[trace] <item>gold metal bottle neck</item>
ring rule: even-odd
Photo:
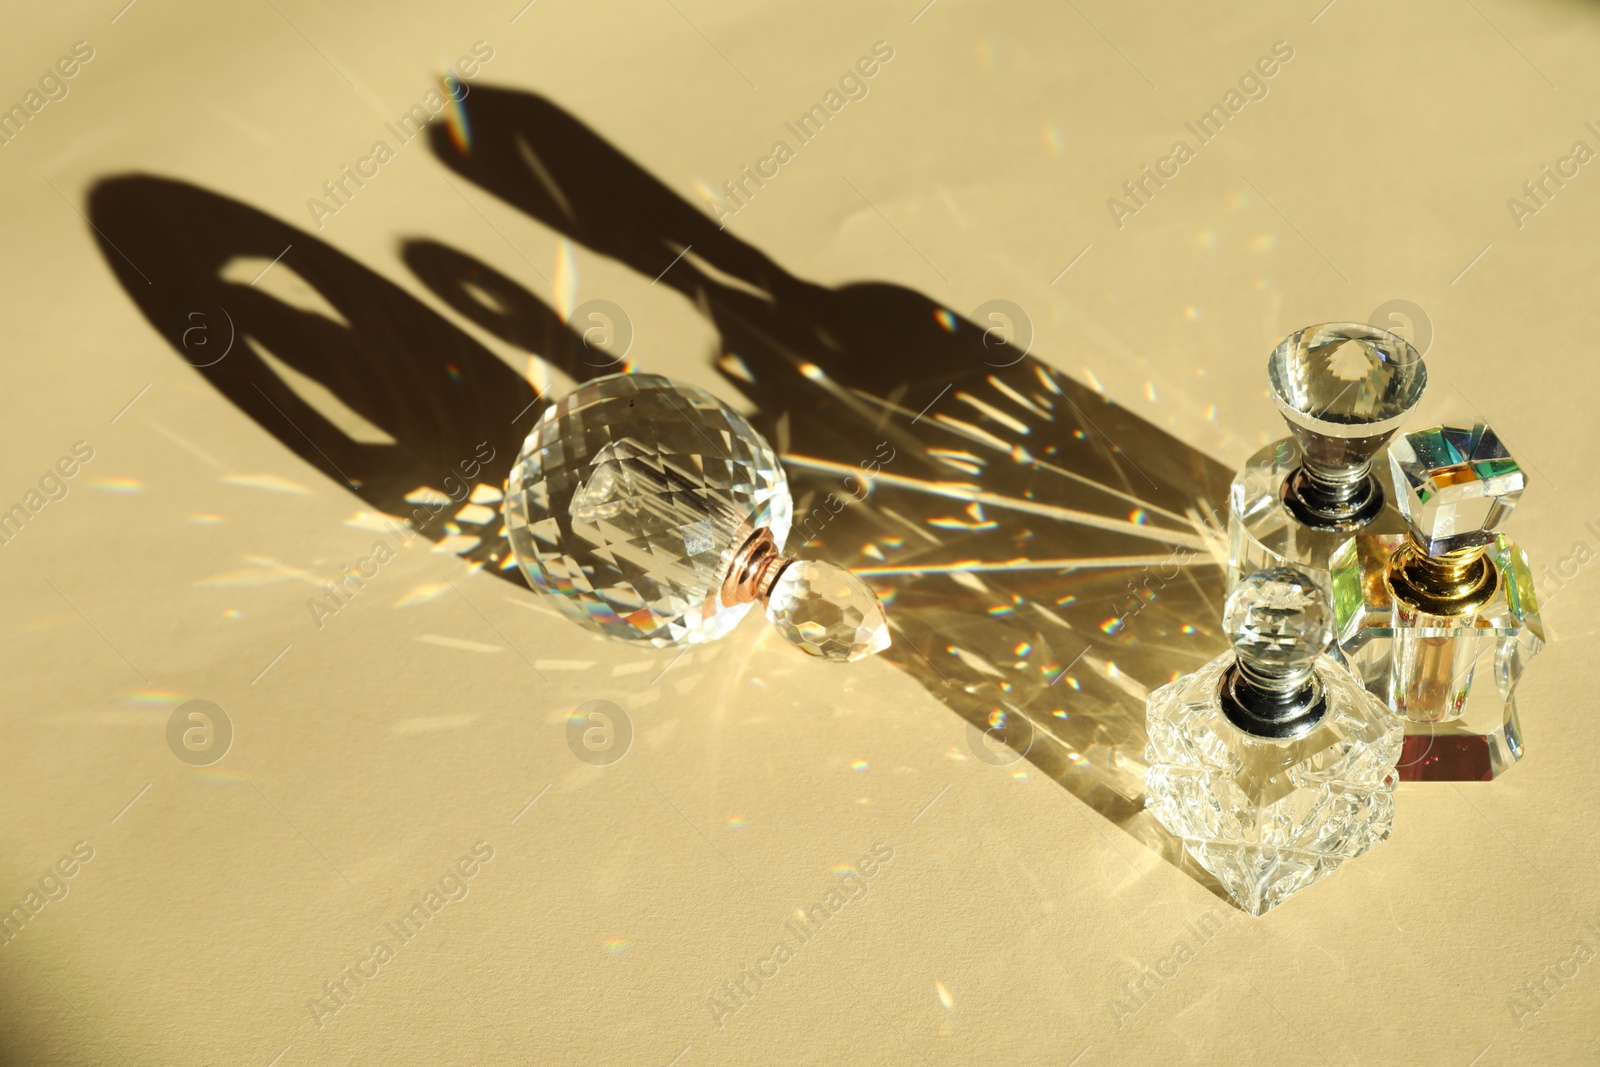
[[[1385,582],[1396,600],[1426,614],[1452,617],[1470,614],[1491,600],[1498,588],[1499,575],[1487,553],[1487,546],[1476,546],[1435,557],[1429,556],[1413,536],[1391,556],[1386,569]]]

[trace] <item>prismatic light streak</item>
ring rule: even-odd
[[[981,490],[969,483],[929,481],[880,471],[871,477],[874,482],[897,488],[1043,516],[1088,527],[1128,534],[1144,539],[1201,550],[1206,547],[1203,539],[1197,535],[1094,514],[1073,509]],[[796,467],[844,475],[856,475],[857,467],[791,453],[783,456],[785,462]]]
[[[1109,569],[1150,567],[1166,564],[1214,566],[1214,562],[1208,557],[1196,557],[1188,561],[1175,561],[1169,556],[1140,556],[1093,557],[1037,560],[1026,558],[1002,561],[967,560],[948,564],[909,565],[889,567],[852,567],[851,572],[859,576],[885,577],[890,576],[967,573],[996,573],[1047,570]]]
[[[1006,454],[1019,463],[1036,463],[1108,491],[1116,492],[1072,473],[1045,464],[1032,455],[1021,443],[1008,442],[977,426],[939,412],[932,417],[940,427],[985,447]],[[1035,373],[1040,383],[1069,408],[1136,472],[1154,487],[1154,481],[1063,392],[1061,388],[1042,367],[1035,367]],[[986,383],[1030,416],[1054,422],[1053,401],[1035,393],[1035,401],[1028,399],[997,375],[987,375]],[[996,418],[999,409],[963,391],[956,396],[987,418],[994,419],[1019,436],[1029,436],[1033,428],[1009,415],[1002,419]],[[854,395],[881,408],[910,415],[910,411],[888,399],[860,390],[851,390]],[[911,419],[913,426],[928,413],[928,407]],[[935,402],[950,389],[947,385]],[[1040,408],[1040,402],[1049,407],[1050,411]]]

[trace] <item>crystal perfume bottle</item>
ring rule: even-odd
[[[1520,759],[1523,749],[1514,690],[1526,664],[1543,647],[1543,632],[1527,556],[1500,531],[1525,487],[1526,476],[1489,426],[1479,424],[1443,425],[1406,434],[1389,449],[1393,477],[1409,530],[1398,536],[1355,536],[1337,550],[1331,563],[1336,625],[1340,649],[1369,690],[1406,720],[1406,742],[1400,768],[1402,780],[1490,780]]]
[[[1247,576],[1228,598],[1222,623],[1234,646],[1199,670],[1149,694],[1146,807],[1220,883],[1241,909],[1258,916],[1389,836],[1403,731],[1399,719],[1366,691],[1346,667],[1326,652],[1332,634],[1332,614],[1319,585],[1303,572],[1279,566]]]
[[[611,637],[662,647],[711,641],[729,632],[754,603],[761,602],[779,634],[808,654],[834,661],[856,660],[887,648],[890,640],[884,609],[874,592],[850,572],[826,562],[785,558],[781,553],[794,513],[786,478],[774,449],[744,418],[705,390],[652,374],[615,374],[591,380],[547,408],[529,435],[509,478],[504,511],[509,541],[531,588],[547,594],[573,620]]]
[[[1395,508],[1387,465],[1374,471],[1372,461],[1418,403],[1426,386],[1426,369],[1420,354],[1405,340],[1380,328],[1354,323],[1330,323],[1301,329],[1283,339],[1268,359],[1268,384],[1274,400],[1292,435],[1265,447],[1250,458],[1232,483],[1229,501],[1229,590],[1244,576],[1266,566],[1293,566],[1308,573],[1328,593],[1329,557],[1354,532],[1403,534],[1404,521]]]

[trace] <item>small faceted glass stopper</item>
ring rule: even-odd
[[[1301,687],[1310,677],[1317,658],[1325,652],[1333,637],[1332,617],[1323,593],[1309,576],[1293,568],[1277,567],[1258,571],[1241,581],[1226,602],[1222,625],[1233,645],[1240,670],[1254,684],[1269,690],[1280,691]]]
[[[1467,425],[1441,425],[1402,435],[1389,450],[1399,508],[1410,526],[1415,542],[1432,558],[1491,544],[1526,487],[1526,475],[1492,429],[1481,421]]]
[[[822,561],[796,560],[785,565],[771,587],[767,600],[767,618],[786,639],[810,655],[836,662],[855,661],[889,648],[890,636],[884,608],[876,595],[864,582],[846,570]]]

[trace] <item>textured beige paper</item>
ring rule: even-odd
[[[0,152],[6,361],[0,509],[20,502],[81,440],[94,454],[0,551],[4,605],[0,907],[54,894],[0,951],[0,1060],[22,1064],[839,1063],[1592,1063],[1600,1059],[1593,622],[1600,507],[1592,473],[1600,175],[1572,160],[1574,141],[1600,150],[1600,10],[1578,3],[1139,5],[964,2],[770,5],[694,0],[476,5],[114,2],[13,7],[0,38],[0,102],[19,101],[82,40],[93,52]],[[493,53],[473,82],[539,93],[692,204],[770,155],[774,141],[881,41],[893,58],[730,219],[728,233],[816,284],[892,281],[966,314],[988,300],[1010,300],[1032,321],[1034,354],[1231,468],[1281,430],[1261,385],[1266,352],[1288,330],[1408,301],[1428,317],[1431,414],[1482,410],[1534,474],[1511,527],[1539,564],[1567,570],[1544,614],[1556,639],[1521,687],[1529,757],[1493,785],[1403,786],[1392,840],[1261,920],[1245,917],[1025,762],[999,768],[971,758],[964,722],[887,660],[839,670],[801,660],[751,619],[723,644],[679,660],[598,641],[424,539],[402,547],[359,497],[219,393],[142,314],[85,219],[95,182],[140,173],[187,182],[314,236],[432,311],[518,377],[569,385],[434,293],[400,255],[403,240],[462,249],[559,309],[604,298],[627,310],[636,363],[741,398],[714,369],[718,332],[683,294],[526,216],[386,131],[480,40]],[[1293,55],[1136,213],[1109,207],[1279,43]],[[303,276],[309,245],[251,250],[228,268],[237,285],[337,321]],[[168,716],[190,698],[223,708],[236,734],[224,760],[196,769],[168,749]],[[600,698],[628,711],[632,749],[609,767],[582,763],[565,742],[569,711]],[[394,550],[360,593],[320,620],[307,599],[384,539]],[[394,151],[335,215],[306,206],[381,139]],[[785,925],[841,887],[840,865],[874,870],[807,940]],[[1547,164],[1570,173],[1534,213],[1507,205]],[[791,955],[731,1013],[711,998],[772,963],[780,939]],[[428,917],[403,941],[390,927],[417,904]],[[144,221],[182,235],[197,219],[177,213]]]

